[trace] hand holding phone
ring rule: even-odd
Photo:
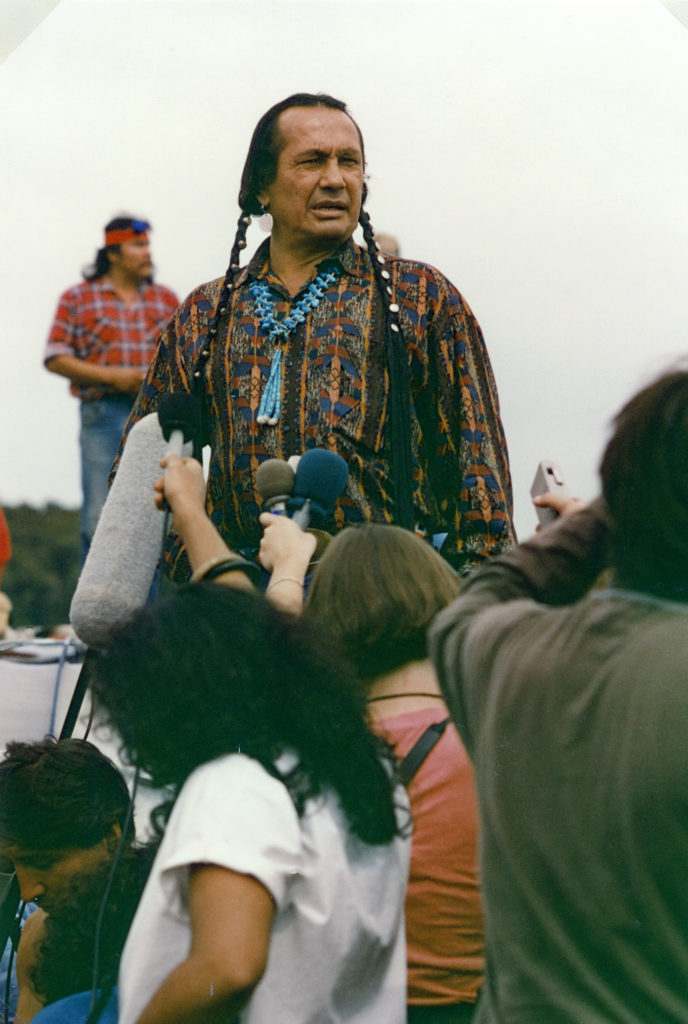
[[[549,460],[544,460],[539,463],[530,491],[532,498],[548,492],[554,492],[564,497],[568,497],[569,493],[560,468],[557,463]],[[557,519],[558,514],[552,507],[536,507],[536,511],[541,527]]]

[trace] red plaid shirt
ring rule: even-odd
[[[178,299],[172,291],[161,285],[147,284],[140,289],[138,298],[131,304],[124,302],[113,289],[107,277],[92,281],[86,281],[69,289],[61,296],[45,350],[44,362],[61,355],[71,355],[93,364],[147,368],[154,354],[158,336],[178,305]],[[103,386],[71,384],[71,393],[86,401],[102,397],[109,391]]]

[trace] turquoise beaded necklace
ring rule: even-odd
[[[317,307],[330,285],[336,282],[341,272],[338,267],[334,266],[329,269],[321,271],[307,289],[304,295],[292,305],[289,314],[279,321],[275,314],[276,304],[268,285],[262,280],[255,280],[250,285],[250,291],[254,301],[255,314],[259,320],[261,330],[268,340],[277,343],[271,364],[269,377],[262,396],[257,415],[257,422],[262,425],[274,426],[278,422],[281,411],[282,367],[282,349],[281,345],[298,325],[304,322],[309,313]]]

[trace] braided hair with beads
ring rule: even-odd
[[[280,150],[277,128],[279,115],[289,108],[322,106],[343,112],[352,120],[358,132],[365,168],[365,154],[362,134],[343,101],[323,93],[296,93],[274,105],[260,119],[253,133],[242,174],[238,202],[241,211],[227,269],[216,307],[208,324],[206,343],[199,353],[194,373],[194,391],[201,394],[206,365],[223,320],[228,318],[235,286],[240,269],[241,251],[246,248],[246,236],[253,216],[259,216],[266,212],[258,198],[259,194],[276,176]],[[367,196],[367,187],[364,182],[359,219],[375,279],[385,307],[386,325],[386,345],[389,375],[389,409],[391,458],[394,493],[395,522],[409,529],[413,528],[411,430],[408,358],[399,317],[399,306],[394,300],[391,277],[385,258],[376,242],[370,217],[363,207]]]

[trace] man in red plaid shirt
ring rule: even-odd
[[[106,224],[104,245],[97,253],[94,267],[84,274],[85,280],[61,295],[44,356],[46,369],[70,379],[71,393],[80,399],[80,439],[83,500],[81,522],[81,555],[85,559],[107,492],[107,480],[131,407],[156,348],[157,337],[178,305],[178,299],[171,290],[153,283],[148,222],[123,215]]]

